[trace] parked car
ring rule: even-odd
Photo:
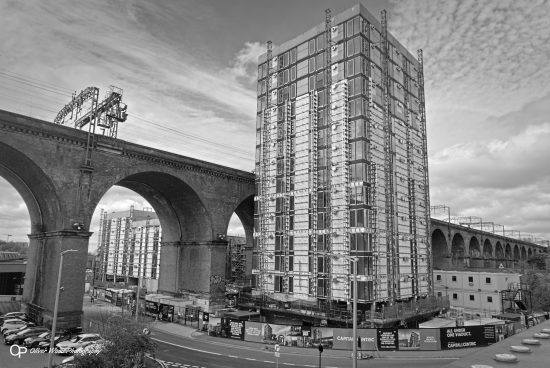
[[[35,324],[31,322],[24,321],[16,319],[9,319],[11,320],[6,320],[2,326],[2,327],[1,331],[5,338],[8,334],[10,334],[18,332],[18,330],[21,330],[26,328],[35,326]]]
[[[50,331],[46,331],[36,336],[27,337],[24,341],[24,343],[25,347],[30,348],[36,348],[40,342],[47,341],[49,342],[50,340],[51,335]]]
[[[56,347],[58,343],[69,340],[74,337],[70,335],[57,335],[54,339],[54,347]],[[50,340],[49,336],[46,340],[39,342],[37,347],[41,349],[48,349],[50,345]]]
[[[10,312],[0,316],[0,325],[3,324],[5,320],[11,319],[15,319],[28,320],[28,318],[26,314],[22,312]]]
[[[101,340],[101,336],[98,334],[92,334],[89,333],[85,334],[77,335],[69,340],[63,341],[57,344],[57,348],[56,352],[59,354],[71,354],[75,352],[78,348],[82,348],[87,346],[99,340]]]
[[[25,339],[29,337],[33,337],[45,332],[50,331],[45,327],[30,327],[25,329],[14,334],[9,335],[5,337],[4,342],[6,345],[10,345],[15,344],[22,345]]]

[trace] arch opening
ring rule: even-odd
[[[466,253],[465,248],[465,243],[463,237],[458,233],[453,236],[451,248],[452,263],[454,266],[463,267],[467,264],[467,260],[465,257]]]
[[[435,269],[445,269],[447,264],[448,251],[448,247],[446,237],[440,229],[435,229],[432,233],[432,254],[434,266]]]
[[[475,258],[481,258],[481,254],[480,245],[478,240],[476,237],[472,237],[470,240],[469,249],[469,253],[470,257]]]

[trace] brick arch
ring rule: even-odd
[[[511,260],[513,256],[512,252],[512,248],[510,244],[508,243],[506,243],[506,245],[504,249],[504,253],[505,259],[510,260]]]
[[[521,255],[520,250],[518,245],[516,243],[513,248],[513,259],[515,260],[519,260],[521,259]]]
[[[485,239],[483,246],[483,256],[485,259],[489,259],[494,257],[493,247],[489,239],[487,239],[489,238]]]
[[[442,230],[437,228],[432,231],[431,241],[432,247],[432,253],[434,268],[439,268],[441,269],[445,267],[446,263],[445,258],[447,258],[449,254],[448,248],[447,239]]]
[[[527,254],[526,247],[522,245],[521,250],[521,260],[525,261],[526,259],[527,261]]]
[[[531,258],[533,254],[532,248],[530,246],[528,249],[527,255],[528,253],[528,258]]]
[[[469,245],[469,250],[468,252],[470,257],[479,258],[481,258],[482,255],[479,242],[477,238],[478,237],[473,236],[470,240]]]
[[[464,266],[464,260],[466,255],[465,242],[463,236],[459,233],[455,233],[452,239],[451,246],[451,256],[453,265]]]
[[[495,243],[495,258],[499,260],[503,260],[505,259],[505,255],[504,248],[501,242],[500,241],[497,241],[496,245]]]

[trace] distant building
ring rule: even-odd
[[[463,310],[464,318],[469,319],[483,317],[490,317],[499,314],[510,306],[503,305],[502,292],[510,289],[514,289],[516,285],[520,285],[520,274],[511,272],[486,272],[464,271],[450,271],[434,270],[434,290],[437,295],[449,297],[451,309]]]
[[[0,302],[5,301],[10,301],[21,300],[21,296],[23,291],[24,278],[26,270],[27,261],[26,256],[23,256],[16,252],[0,252]]]
[[[226,239],[228,243],[230,274],[229,281],[239,286],[246,286],[245,283],[247,267],[247,259],[246,252],[247,248],[246,239],[244,236],[227,236]]]
[[[138,285],[138,279],[142,278],[142,284],[148,291],[156,292],[158,287],[159,268],[160,262],[161,228],[156,213],[152,211],[136,210],[131,207],[130,211],[115,212],[110,214],[102,212],[100,221],[98,255],[100,264],[96,276],[99,280],[113,283],[122,282],[132,285]]]

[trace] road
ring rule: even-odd
[[[264,345],[260,344],[239,345],[220,338],[209,339],[186,337],[154,329],[151,336],[158,346],[156,354],[156,358],[166,362],[169,367],[192,368],[274,368],[277,364],[274,352],[266,350]],[[452,362],[457,358],[439,358],[423,357],[414,360],[409,356],[405,358],[387,357],[364,360],[358,360],[358,368],[368,367],[409,368],[440,368]],[[298,367],[319,367],[319,355],[315,349],[286,349],[282,346],[278,363],[279,368]],[[334,352],[326,351],[322,357],[322,368],[343,368],[352,366],[351,358],[344,351]],[[85,317],[96,320],[105,320],[105,317],[112,313],[120,313],[120,309],[96,305],[99,309],[85,311]]]
[[[176,367],[223,368],[276,368],[276,359],[273,352],[262,350],[264,345],[258,345],[258,350],[252,350],[248,348],[240,348],[230,344],[216,343],[209,341],[199,341],[177,337],[157,331],[153,335],[153,339],[158,345],[156,356],[160,360],[171,363],[170,366]],[[416,360],[408,358],[378,358],[366,360],[358,360],[358,368],[366,367],[395,368],[405,367],[410,368],[437,368],[445,366],[457,358],[423,358]],[[294,353],[286,353],[282,347],[279,361],[279,367],[319,367],[318,353],[311,349],[300,354]],[[322,368],[340,368],[351,367],[352,363],[350,358],[322,356]]]

